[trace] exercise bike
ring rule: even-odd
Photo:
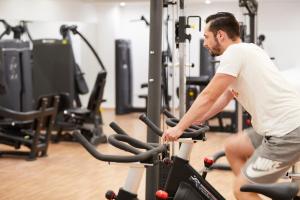
[[[141,182],[145,168],[153,166],[154,164],[158,162],[157,157],[162,153],[167,151],[167,145],[148,144],[135,139],[131,137],[123,130],[116,124],[113,121],[110,125],[110,127],[120,134],[109,135],[108,142],[112,145],[120,149],[133,154],[134,155],[126,155],[122,156],[118,155],[105,155],[96,150],[95,146],[90,143],[79,131],[74,131],[74,136],[92,156],[99,160],[110,163],[125,163],[129,164],[129,168],[128,175],[126,179],[125,184],[119,190],[117,194],[110,190],[105,194],[106,199],[127,200],[138,200],[137,196],[137,192]],[[140,149],[146,150],[142,152]]]
[[[159,160],[160,159],[156,159],[164,153],[166,154],[168,149],[168,145],[150,144],[137,140],[131,137],[115,123],[113,121],[110,125],[110,127],[119,134],[111,135],[108,138],[108,142],[112,145],[120,149],[130,153],[135,154],[130,156],[110,155],[105,155],[97,151],[95,147],[78,131],[74,131],[74,136],[79,142],[91,155],[97,159],[105,162],[126,163],[130,164],[128,175],[125,182],[124,186],[119,189],[118,195],[111,191],[106,192],[106,199],[113,200],[113,199],[120,200],[138,200],[137,193],[145,168],[158,164]],[[197,127],[197,130],[193,130],[193,132],[186,132],[181,136],[186,138],[195,137],[201,137],[208,128],[209,127]],[[138,149],[143,149],[147,151],[143,152]]]
[[[164,191],[157,191],[156,196],[157,200],[205,200],[221,200],[225,199],[216,189],[205,180],[207,170],[200,174],[189,165],[189,158],[194,142],[202,140],[205,140],[205,133],[209,128],[206,126],[190,126],[181,137],[180,142],[182,142],[178,155],[174,156],[171,161],[165,160],[170,165],[171,163],[171,168],[169,172]],[[128,136],[128,134],[114,123],[109,124],[118,134],[110,136],[108,139],[109,143],[118,148],[136,155],[132,156],[104,155],[97,151],[94,146],[89,143],[79,132],[73,133],[78,140],[87,150],[91,154],[97,159],[108,162],[131,163],[128,175],[125,182],[124,186],[120,188],[117,195],[111,191],[106,192],[106,199],[113,200],[138,200],[137,193],[143,174],[145,167],[150,167],[160,162],[161,155],[167,151],[168,145],[149,144],[142,142]],[[298,186],[294,183],[281,183],[283,184],[261,185],[247,185],[241,188],[242,191],[260,193],[273,199],[273,200],[286,199],[286,200],[294,198],[298,191]],[[163,132],[158,127],[154,125],[146,115],[141,115],[140,119],[144,122],[158,135],[162,136]],[[174,118],[167,118],[166,123],[170,126],[175,126],[179,120]],[[212,162],[207,158],[205,164],[208,169]],[[144,148],[146,152],[141,152],[136,148]],[[159,156],[160,155],[159,159],[153,159]],[[193,138],[191,139],[185,139],[183,138]]]
[[[200,175],[189,163],[189,159],[193,145],[197,140],[191,136],[192,140],[180,140],[182,143],[179,152],[172,160],[172,166],[168,176],[164,190],[157,193],[158,194],[162,194],[162,196],[157,196],[158,200],[170,199],[177,200],[224,200],[225,198],[211,185],[205,180],[208,170],[213,163],[213,159],[205,158],[204,162],[205,168]],[[274,184],[251,184],[242,186],[240,191],[259,193],[269,197],[274,200],[285,200],[300,199],[296,196],[299,190],[299,187],[297,183],[276,183]],[[140,119],[152,129],[157,135],[162,136],[162,131],[153,123],[149,119],[146,115],[141,115]],[[166,115],[171,118],[167,119],[166,122],[169,126],[174,126],[180,121],[165,110]],[[206,140],[204,134],[202,140]],[[198,128],[193,126],[190,128]]]

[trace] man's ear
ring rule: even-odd
[[[225,39],[226,33],[224,31],[220,30],[218,32],[218,37],[219,41],[223,41]]]

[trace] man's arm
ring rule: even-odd
[[[209,111],[203,116],[202,116],[196,120],[197,121],[192,123],[196,124],[200,124],[213,117],[224,109],[228,104],[234,97],[234,96],[230,90],[228,88],[217,100],[213,105]]]
[[[164,140],[173,141],[177,139],[182,133],[182,132],[198,119],[203,119],[205,115],[209,112],[215,103],[218,99],[228,88],[236,79],[236,77],[230,75],[217,73],[213,78],[208,85],[200,94],[196,99],[186,114],[182,118],[178,124],[174,127],[167,129],[164,133],[163,138]]]

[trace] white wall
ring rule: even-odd
[[[300,68],[299,52],[300,40],[299,36],[300,34],[300,14],[299,10],[300,6],[300,1],[288,1],[262,1],[260,5],[258,19],[259,20],[258,27],[259,33],[263,33],[266,35],[265,48],[268,52],[270,56],[275,57],[275,62],[279,68],[283,70],[291,68],[296,67]]]
[[[96,10],[92,4],[78,1],[73,1],[33,0],[2,0],[0,3],[0,8],[1,18],[6,20],[12,25],[17,25],[21,19],[29,21],[28,26],[33,39],[48,38],[55,38],[60,39],[59,29],[62,24],[72,25],[74,24],[78,26],[78,30],[85,35],[92,44],[95,44],[97,39],[97,21]],[[86,81],[91,91],[97,74],[100,69],[95,59],[86,45],[78,36],[71,37],[73,41],[72,43],[77,63],[81,66],[83,72],[86,73]],[[86,105],[88,100],[89,95],[85,95],[80,97],[84,105]],[[1,33],[4,29],[1,23],[0,31]],[[12,36],[6,36],[3,38],[12,38]],[[24,37],[22,38],[26,39],[28,38]],[[97,48],[96,44],[94,48]]]
[[[133,83],[134,105],[139,106],[144,105],[144,101],[137,98],[138,95],[147,92],[140,88],[141,83],[147,82],[148,66],[149,30],[143,22],[131,22],[131,20],[138,19],[142,15],[149,19],[150,6],[148,2],[130,2],[124,7],[120,7],[117,2],[97,3],[95,1],[65,0],[0,0],[0,7],[1,18],[7,19],[11,22],[15,22],[20,19],[34,21],[29,26],[34,37],[42,36],[53,37],[59,37],[57,28],[62,23],[75,24],[79,25],[79,28],[94,45],[107,69],[108,73],[107,83],[104,96],[108,101],[102,105],[106,107],[115,107],[115,53],[114,40],[121,38],[131,40],[132,47],[133,79]],[[300,8],[300,1],[282,0],[262,0],[259,2],[258,25],[258,33],[263,33],[267,36],[264,46],[270,55],[276,58],[275,62],[280,69],[288,69],[294,67],[300,67],[300,63],[298,56],[300,41],[298,35],[300,35],[300,14],[297,9]],[[214,2],[208,5],[196,1],[186,5],[186,15],[200,15],[203,21],[209,14],[221,11],[226,11],[233,12],[240,21],[244,19],[237,0],[230,2]],[[88,83],[91,89],[95,78],[96,74],[99,69],[95,60],[84,44],[76,37],[74,43],[76,50],[76,58],[86,74]],[[189,72],[195,75],[198,75],[199,57],[199,39],[203,33],[198,34],[196,31],[192,31],[193,35],[193,40],[189,48],[191,53],[187,58],[197,66]],[[88,95],[83,98],[84,103],[87,101]]]
[[[115,107],[115,39],[126,39],[131,41],[132,53],[133,79],[133,102],[135,106],[144,106],[145,102],[138,99],[138,94],[145,94],[147,91],[139,89],[141,84],[147,82],[148,66],[149,32],[149,28],[142,22],[134,22],[132,21],[138,19],[143,15],[149,19],[149,3],[128,3],[126,7],[122,7],[117,3],[102,3],[97,5],[99,23],[98,26],[98,41],[99,53],[107,67],[108,74],[107,85],[105,92],[105,96],[109,101],[103,104],[107,107]]]
[[[94,22],[98,20],[95,17],[95,10],[92,3],[86,3],[79,1],[70,1],[56,0],[58,1],[50,0],[0,0],[0,9],[1,17],[10,20],[27,20],[50,21],[73,21],[90,22]]]

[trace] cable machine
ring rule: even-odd
[[[199,29],[201,26],[201,18],[198,16],[192,16],[186,17],[184,14],[184,0],[175,1],[161,0],[150,0],[150,22],[149,68],[148,84],[149,90],[148,89],[147,116],[160,128],[161,100],[161,72],[162,64],[161,60],[162,50],[162,27],[163,7],[173,6],[173,16],[174,14],[174,7],[179,8],[179,19],[173,26],[175,27],[174,40],[179,50],[179,71],[180,75],[179,80],[180,87],[179,88],[179,104],[180,118],[184,115],[185,111],[186,85],[186,79],[185,75],[186,67],[186,58],[185,54],[186,48],[186,41],[191,39],[191,35],[186,33],[186,29],[190,28],[189,23],[189,18],[195,18],[199,19]],[[159,185],[164,185],[164,177],[167,173],[168,168],[161,168],[159,164],[155,166],[147,169],[146,178],[146,200],[155,200],[155,193]],[[148,126],[147,133],[147,143],[159,143],[159,138],[153,134],[153,132]],[[174,69],[175,54],[173,46],[172,59]],[[174,18],[172,22],[175,22]]]

